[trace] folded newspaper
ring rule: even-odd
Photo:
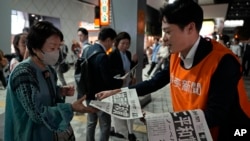
[[[176,112],[170,113],[172,112],[164,113],[155,113],[151,114],[146,112],[146,117],[145,117],[147,125],[148,139],[150,141],[212,141],[212,138],[208,127],[202,110],[189,110],[191,111]]]
[[[123,88],[122,91],[117,94],[114,95],[106,98],[101,101],[93,100],[90,103],[90,105],[94,107],[111,115],[120,119],[134,119],[143,117],[139,100],[137,93],[135,89],[131,89]]]

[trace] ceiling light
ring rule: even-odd
[[[244,22],[244,20],[226,20],[224,23],[224,27],[232,27],[243,26]]]

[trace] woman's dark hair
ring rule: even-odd
[[[203,12],[202,8],[198,5],[199,4],[193,1],[195,0],[175,0],[174,3],[170,4],[166,4],[161,8],[160,9],[160,20],[162,21],[165,16],[167,22],[171,24],[175,24],[179,26],[182,29],[187,25],[192,22],[194,22],[196,27],[197,31],[201,31],[200,30],[202,26],[203,18]]]
[[[131,42],[131,38],[129,34],[126,32],[120,32],[115,39],[114,45],[117,49],[119,42],[123,39],[128,39],[129,41],[130,42]]]
[[[15,35],[13,41],[13,45],[15,50],[16,56],[20,62],[21,61],[23,60],[23,56],[21,55],[20,50],[18,47],[18,45],[22,35],[26,35],[26,33],[22,33]]]
[[[32,49],[41,49],[43,46],[47,38],[48,38],[53,35],[55,35],[59,36],[61,41],[63,41],[63,36],[62,32],[51,23],[47,21],[42,21],[33,25],[30,29],[29,33],[27,37],[27,45],[30,55],[35,55],[35,54]]]

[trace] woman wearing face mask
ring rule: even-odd
[[[95,112],[95,109],[89,107],[85,107],[82,103],[86,97],[82,98],[72,104],[68,103],[64,103],[64,96],[72,96],[74,93],[74,86],[67,86],[61,87],[57,86],[57,80],[55,71],[51,66],[57,62],[59,55],[59,49],[63,36],[60,30],[47,21],[37,22],[31,29],[27,37],[27,45],[30,55],[30,57],[20,63],[12,72],[9,78],[9,83],[7,87],[7,94],[6,101],[4,139],[7,141],[21,140],[19,141],[54,141],[54,133],[64,131],[68,128],[73,117],[73,112]]]

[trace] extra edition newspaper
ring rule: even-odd
[[[167,113],[156,113],[146,114],[146,121],[148,136],[148,140],[151,141],[212,141],[212,138],[209,130],[202,110],[190,110],[190,111]]]
[[[131,89],[123,88],[121,92],[112,96],[106,98],[101,101],[93,100],[90,103],[90,105],[115,117],[122,119],[134,119],[143,117],[142,113],[141,108],[137,94],[135,89]]]

